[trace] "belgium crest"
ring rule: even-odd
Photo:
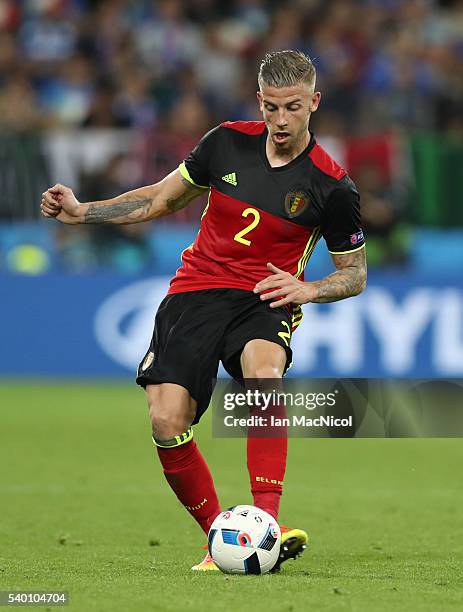
[[[288,192],[285,198],[285,210],[288,216],[291,218],[295,217],[301,214],[307,207],[309,203],[309,199],[307,193],[301,189],[298,189],[293,191]]]
[[[140,369],[143,371],[147,370],[152,364],[154,360],[154,354],[153,352],[149,352],[146,356],[142,364],[142,368]]]

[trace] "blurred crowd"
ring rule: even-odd
[[[423,0],[232,0],[225,2],[218,0],[0,0],[0,124],[15,130],[57,126],[139,127],[145,129],[161,125],[196,136],[224,117],[256,118],[256,73],[261,56],[269,49],[298,48],[308,53],[316,62],[323,99],[323,124],[334,122],[336,129],[349,133],[375,129],[391,122],[411,128],[436,127],[442,129],[461,128],[459,110],[463,102],[463,1]]]
[[[261,57],[269,50],[294,48],[304,50],[314,61],[318,74],[317,88],[323,93],[321,109],[313,118],[313,128],[325,141],[364,137],[371,135],[433,130],[463,139],[463,0],[228,0],[23,0],[0,0],[0,134],[27,134],[58,128],[128,128],[142,135],[127,159],[112,158],[103,173],[81,176],[82,190],[90,200],[113,195],[100,187],[108,183],[123,190],[161,178],[183,158],[207,129],[225,119],[259,119],[255,96],[257,71]],[[395,186],[384,181],[387,173],[367,165],[360,166],[353,178],[365,185],[366,222],[385,236],[400,217],[401,200],[392,201]],[[200,209],[200,203],[192,211],[182,211],[179,218],[190,221]],[[142,233],[129,234],[132,242],[142,239]],[[129,164],[136,158],[136,169]]]

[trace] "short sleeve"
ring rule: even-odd
[[[194,185],[205,189],[209,188],[210,180],[210,167],[211,161],[214,157],[217,138],[217,133],[220,127],[214,128],[204,135],[198,144],[180,165],[179,168],[181,173],[184,178]]]
[[[340,186],[336,188],[329,196],[326,204],[323,221],[321,229],[329,251],[333,254],[340,254],[352,252],[363,247],[365,243],[363,232],[361,226],[361,218],[359,196],[358,192],[353,182],[347,176]]]

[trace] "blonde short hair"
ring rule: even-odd
[[[286,87],[296,85],[302,82],[309,84],[314,90],[316,79],[316,69],[311,59],[301,51],[287,50],[267,53],[261,62],[258,74],[258,84],[261,89],[264,85],[275,87]]]

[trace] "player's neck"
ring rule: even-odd
[[[310,133],[307,131],[303,138],[300,139],[291,149],[280,151],[276,148],[269,135],[267,136],[266,145],[266,153],[268,161],[271,167],[280,167],[286,165],[301,154],[307,147],[310,141]]]

